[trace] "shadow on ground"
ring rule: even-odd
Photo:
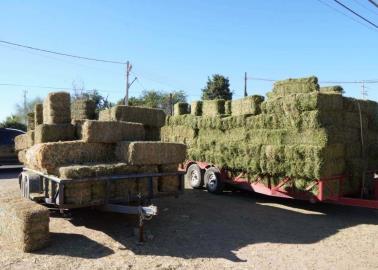
[[[22,169],[21,168],[17,168],[2,166],[0,166],[0,180],[7,180],[11,179],[18,178],[18,176],[22,171]]]
[[[236,262],[241,261],[233,252],[248,245],[259,243],[312,244],[335,234],[340,230],[361,224],[371,224],[378,225],[378,211],[374,210],[323,204],[312,205],[306,202],[286,200],[260,196],[247,193],[225,193],[221,195],[211,195],[201,190],[186,190],[186,194],[177,199],[172,198],[159,200],[160,214],[146,225],[146,230],[150,231],[154,237],[142,246],[137,244],[132,232],[133,221],[120,215],[81,210],[73,213],[72,223],[77,226],[83,226],[106,233],[125,247],[140,255],[172,256],[186,258],[223,258]]]
[[[115,252],[109,248],[102,245],[92,240],[85,236],[79,234],[65,233],[50,233],[51,240],[50,238],[51,243],[50,246],[35,253],[37,254],[58,255],[91,259],[95,259],[103,257],[110,255]]]

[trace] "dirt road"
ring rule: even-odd
[[[52,242],[50,247],[32,254],[23,254],[11,249],[0,239],[0,269],[157,269],[331,269],[378,269],[378,210],[363,209],[322,204],[312,205],[302,202],[272,199],[244,193],[228,193],[218,196],[208,194],[204,191],[187,189],[185,194],[178,199],[170,198],[156,202],[162,212],[146,225],[148,242],[143,245],[137,244],[132,227],[133,220],[119,215],[99,213],[94,211],[75,211],[71,219],[51,217]],[[17,189],[17,182],[13,173],[0,173],[0,195]]]

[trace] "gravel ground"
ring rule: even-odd
[[[72,212],[72,218],[66,219],[53,214],[50,224],[52,234],[50,247],[32,254],[21,253],[13,249],[0,240],[0,269],[82,269],[279,269],[378,269],[378,210],[373,210],[322,204],[311,205],[304,202],[268,198],[252,194],[228,192],[218,196],[209,194],[202,190],[193,190],[188,188],[183,196],[177,199],[173,198],[162,199],[156,202],[160,210],[159,216],[150,221],[146,226],[148,242],[140,246],[133,232],[134,219],[120,215],[101,213],[90,210]],[[11,172],[0,172],[0,195],[18,190],[15,174]]]

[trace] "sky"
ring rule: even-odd
[[[91,0],[39,1],[1,0],[0,5],[0,40],[8,41],[60,52],[83,56],[124,62],[128,60],[133,64],[131,79],[139,77],[130,89],[130,96],[139,96],[143,90],[155,89],[168,92],[178,90],[185,90],[189,101],[198,100],[209,76],[217,73],[228,77],[235,98],[243,97],[244,71],[251,78],[283,79],[316,75],[323,86],[328,81],[349,81],[378,80],[378,29],[370,26],[331,0],[293,0],[289,1],[275,0],[257,1],[195,0],[187,1],[171,0],[99,1]],[[97,89],[111,101],[117,101],[125,95],[125,65],[110,64],[79,60],[0,44],[0,122],[15,111],[15,104],[23,104],[23,94],[26,89],[28,100],[38,97],[43,98],[56,87],[72,91],[72,84],[87,90]],[[378,9],[366,0],[339,0],[373,22],[378,25]],[[272,87],[272,82],[249,79],[247,93],[265,95]],[[346,96],[361,97],[361,84],[343,84]],[[378,84],[366,84],[369,99],[378,101]],[[11,86],[3,84],[14,84],[26,86]]]

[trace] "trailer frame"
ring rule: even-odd
[[[21,196],[46,205],[59,210],[62,215],[65,210],[90,207],[94,207],[99,210],[103,211],[127,214],[138,215],[139,239],[140,243],[144,241],[143,230],[144,232],[144,221],[152,219],[152,217],[158,214],[158,208],[152,204],[151,199],[172,196],[177,197],[184,193],[184,172],[180,171],[164,173],[144,173],[95,177],[89,177],[77,179],[62,179],[53,175],[46,174],[42,172],[28,168],[23,168],[23,172],[19,176],[19,183]],[[106,193],[103,201],[93,202],[86,204],[67,204],[64,200],[64,195],[65,187],[71,183],[84,183],[94,181],[102,181],[106,183]],[[138,181],[143,178],[148,178],[148,193],[145,197],[141,194],[129,197],[127,200],[114,200],[110,198],[110,187],[112,182],[123,180]],[[153,178],[162,176],[177,176],[178,186],[178,190],[173,192],[160,192],[157,194],[154,193],[154,187]],[[51,184],[51,195],[48,191]]]
[[[373,188],[372,192],[373,196],[369,198],[362,196],[361,187],[352,194],[344,192],[342,188],[347,176],[345,175],[339,175],[326,178],[316,179],[310,182],[304,190],[299,191],[294,188],[285,188],[283,187],[293,183],[293,179],[289,177],[283,177],[278,184],[269,183],[265,184],[257,179],[254,181],[250,181],[241,174],[235,177],[229,177],[228,169],[222,168],[218,168],[213,164],[206,162],[189,160],[181,166],[181,170],[186,172],[190,165],[196,164],[200,169],[205,171],[211,168],[215,168],[219,171],[220,181],[224,183],[240,189],[250,191],[269,196],[291,199],[307,200],[313,203],[320,202],[330,203],[349,206],[353,206],[378,209],[378,173],[371,171],[366,173],[373,177]],[[317,187],[317,193],[314,194],[311,190]],[[205,188],[207,183],[204,183]]]

